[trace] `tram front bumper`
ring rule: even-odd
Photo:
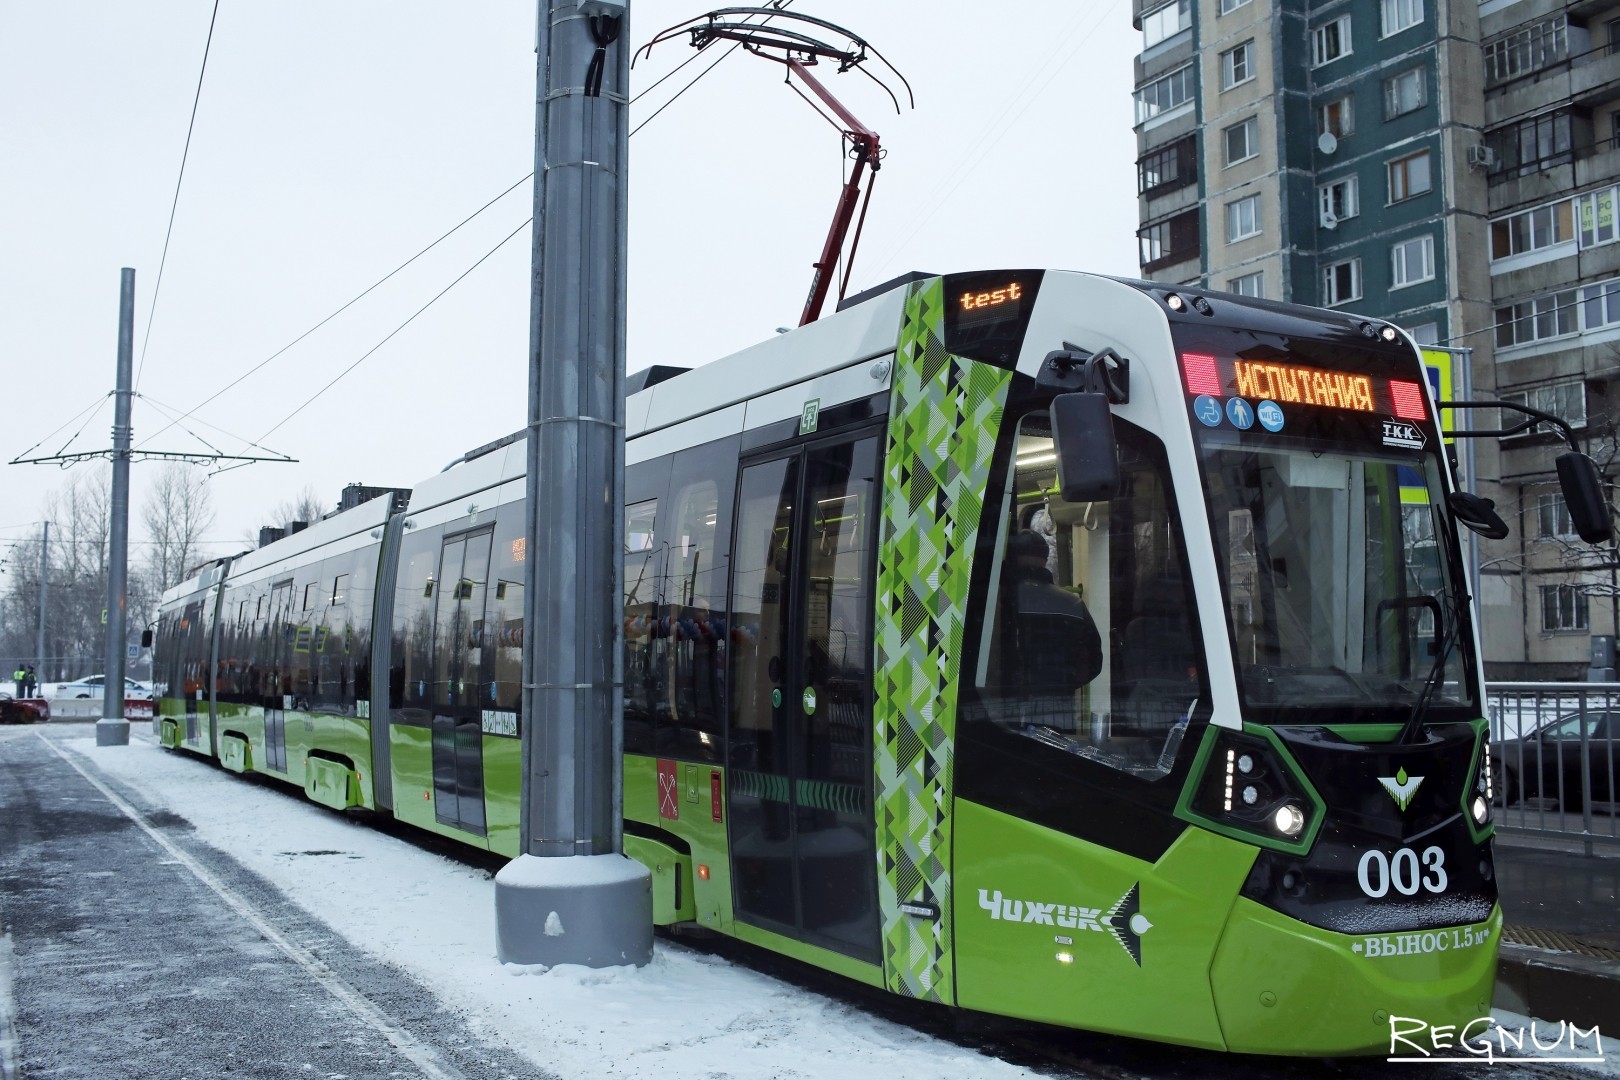
[[[1227,1048],[1236,1052],[1322,1056],[1358,1054],[1400,1056],[1453,1053],[1470,1021],[1490,1014],[1502,920],[1500,906],[1484,922],[1432,930],[1348,935],[1312,927],[1242,897],[1236,902],[1211,967],[1211,991]]]

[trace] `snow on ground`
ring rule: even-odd
[[[192,823],[200,840],[231,855],[352,943],[434,989],[442,1004],[491,1041],[502,1041],[540,1066],[566,1077],[708,1076],[842,1080],[852,1076],[985,1078],[991,1080],[1039,1075],[887,1021],[720,959],[659,940],[651,965],[597,970],[561,965],[549,971],[499,963],[495,956],[494,881],[483,873],[281,793],[261,789],[194,758],[164,752],[138,726],[128,747],[96,747],[94,735],[53,741],[99,772]],[[0,952],[0,995],[7,989],[5,955]]]
[[[266,790],[186,755],[164,753],[138,726],[128,747],[97,748],[93,735],[52,740],[91,768],[188,820],[202,841],[230,854],[353,944],[435,990],[442,1004],[488,1040],[503,1042],[545,1069],[566,1077],[706,1076],[742,1080],[845,1080],[856,1077],[998,1080],[1041,1075],[931,1037],[718,958],[660,940],[649,967],[593,970],[571,965],[545,969],[500,964],[495,957],[493,881],[488,875],[281,792]],[[1524,1049],[1494,1052],[1498,1066],[1508,1057],[1568,1060],[1572,1038],[1557,1022],[1495,1010],[1492,1016]],[[1605,1037],[1602,1063],[1569,1063],[1572,1070],[1620,1077],[1620,1040]],[[9,940],[0,937],[0,1017],[9,1016]],[[1579,1057],[1593,1053],[1590,1035],[1578,1039]],[[13,1044],[0,1029],[0,1064]],[[1443,1054],[1460,1058],[1467,1053],[1454,1045]]]
[[[16,1007],[12,990],[14,971],[13,949],[10,936],[0,932],[0,1077],[14,1077],[20,1066],[17,1056],[19,1046],[15,1030]]]

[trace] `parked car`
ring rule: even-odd
[[[0,723],[32,723],[37,721],[50,719],[50,711],[48,703],[42,700],[17,700],[11,694],[0,692]]]
[[[1582,728],[1586,728],[1587,774],[1590,779],[1590,795],[1594,802],[1613,801],[1616,771],[1620,771],[1620,712],[1590,711],[1566,714],[1519,738],[1505,740],[1491,748],[1493,772],[1505,806],[1525,799],[1556,800],[1565,809],[1581,808],[1582,760]]]
[[[100,673],[72,682],[57,684],[52,696],[58,698],[101,698],[104,692],[105,676]],[[125,700],[150,700],[153,696],[152,689],[132,679],[126,678]]]

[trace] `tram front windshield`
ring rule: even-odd
[[[1475,713],[1472,646],[1457,595],[1458,551],[1446,514],[1439,441],[1423,405],[1419,369],[1408,352],[1404,366],[1391,356],[1336,345],[1270,340],[1234,333],[1182,358],[1241,695],[1249,718],[1266,723],[1404,722],[1420,704],[1429,719],[1456,719]]]

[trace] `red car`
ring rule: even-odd
[[[31,723],[50,719],[50,706],[44,699],[19,700],[6,693],[0,693],[0,723]]]

